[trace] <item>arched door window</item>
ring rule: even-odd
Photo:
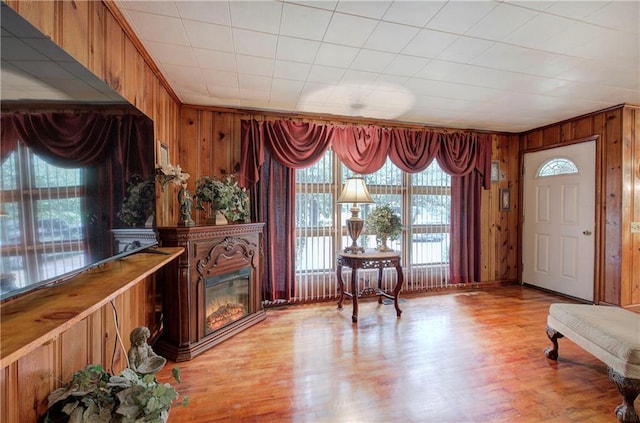
[[[569,159],[563,158],[551,158],[543,163],[538,170],[536,177],[538,178],[578,173],[578,169],[575,163]]]

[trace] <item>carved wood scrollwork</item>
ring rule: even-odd
[[[242,260],[251,265],[252,269],[256,267],[255,261],[256,253],[258,247],[255,243],[250,243],[240,237],[228,236],[218,242],[213,244],[205,257],[196,263],[196,270],[200,279],[204,279],[206,275],[211,274],[219,264],[221,258],[230,259],[239,254]]]

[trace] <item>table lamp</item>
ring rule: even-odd
[[[343,190],[337,202],[340,203],[352,203],[351,213],[351,217],[346,220],[346,224],[349,235],[352,240],[352,246],[344,248],[344,252],[349,252],[356,253],[359,251],[364,253],[364,247],[357,246],[357,240],[363,228],[364,222],[359,216],[359,210],[357,203],[374,203],[366,187],[363,177],[354,175],[346,180]]]

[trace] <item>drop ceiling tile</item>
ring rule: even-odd
[[[287,79],[274,78],[271,86],[272,98],[273,100],[274,94],[281,97],[279,98],[284,98],[285,96],[289,99],[293,99],[297,100],[304,87],[304,82]]]
[[[237,68],[239,73],[249,74],[270,77],[273,75],[274,59],[237,54],[236,57]]]
[[[611,29],[628,32],[634,34],[638,34],[638,28],[640,24],[640,2],[636,1],[612,1],[607,3],[599,9],[592,11],[582,19],[586,22],[601,25]]]
[[[238,78],[239,86],[241,91],[244,89],[248,91],[269,91],[271,86],[271,78],[263,76],[254,75],[238,73]]]
[[[208,69],[212,71],[224,71],[233,72],[237,71],[236,61],[234,53],[202,49],[194,49],[196,55],[198,66],[204,69]]]
[[[412,55],[420,57],[432,58],[436,57],[451,44],[459,38],[458,36],[442,32],[424,29],[423,28],[402,52],[403,54]]]
[[[306,63],[311,63],[312,64],[321,42],[289,37],[279,36],[278,41],[276,56],[277,59],[299,62]]]
[[[279,78],[291,80],[301,81],[305,81],[311,69],[311,64],[302,63],[280,60],[276,60],[273,74],[274,78]]]
[[[275,57],[277,41],[277,36],[275,35],[241,29],[233,29],[233,33],[235,52],[239,54],[243,54],[271,58]]]
[[[359,51],[357,48],[337,45],[329,44],[321,44],[315,59],[315,64],[329,66],[347,68],[355,58]]]
[[[461,36],[456,39],[442,51],[438,54],[437,59],[446,60],[465,63],[469,62],[486,51],[490,48],[495,45],[495,42],[483,40],[476,38]]]
[[[385,14],[382,20],[398,23],[410,25],[418,27],[422,27],[426,25],[447,2],[442,1],[394,1]]]
[[[392,62],[396,55],[391,53],[363,49],[357,54],[349,69],[365,71],[374,71],[381,72]]]
[[[178,90],[199,91],[206,92],[206,84],[202,73],[199,68],[176,65],[163,65],[162,67],[165,72],[163,72],[172,86]]]
[[[579,46],[589,42],[593,39],[594,26],[582,22],[572,21],[562,32],[558,33],[556,37],[549,38],[545,44],[544,50],[564,54],[574,55],[573,50]]]
[[[417,34],[419,29],[414,27],[381,21],[370,35],[364,45],[365,48],[396,53],[402,51],[406,46]]]
[[[490,40],[499,40],[505,37],[536,16],[538,12],[534,11],[510,4],[502,3],[493,9],[475,25],[466,32],[466,35],[471,35]]]
[[[401,76],[412,76],[418,72],[426,66],[430,59],[419,57],[401,54],[394,57],[394,58],[384,71],[387,74]]]
[[[230,28],[225,26],[194,21],[185,20],[185,28],[192,47],[213,50],[224,51],[233,52],[233,36]]]
[[[380,0],[370,1],[339,1],[335,9],[336,12],[351,14],[374,19],[381,19],[389,7],[392,3],[392,1],[384,1]]]
[[[173,17],[181,17],[176,7],[176,3],[172,1],[137,1],[117,1],[118,8],[128,11],[137,11]]]
[[[248,29],[253,31],[264,32],[274,34],[278,33],[281,19],[282,3],[278,2],[254,1],[230,1],[229,5],[231,13],[231,23],[236,28]]]
[[[448,1],[428,23],[425,28],[455,33],[464,34],[500,3],[493,1]]]
[[[189,42],[183,23],[179,18],[159,15],[155,14],[133,11],[129,11],[131,22],[133,22],[132,26],[141,39],[145,41],[150,41],[163,42],[188,46]]]
[[[228,104],[236,101],[239,96],[239,91],[237,87],[227,86],[214,86],[209,92],[211,96],[216,98],[220,101],[224,101]]]
[[[470,61],[470,63],[495,69],[514,70],[519,70],[523,67],[522,62],[528,53],[535,54],[534,52],[518,46],[505,44],[500,44],[496,43],[485,51]]]
[[[323,66],[324,65],[313,65],[311,68],[306,81],[317,83],[335,84],[339,82],[342,78],[346,70],[342,68]]]
[[[540,13],[508,35],[504,39],[506,42],[523,46],[544,50],[548,39],[553,38],[562,32],[574,22],[565,18],[547,14]],[[544,31],[540,31],[539,28],[544,28]]]
[[[207,87],[209,87],[210,91],[214,87],[227,87],[237,89],[239,88],[238,78],[238,74],[234,72],[212,71],[203,70],[203,73]]]
[[[288,3],[283,4],[281,27],[280,28],[280,35],[302,38],[312,40],[322,40],[330,21],[332,13],[328,11]]]
[[[209,1],[205,3],[194,1],[176,1],[175,3],[180,15],[183,19],[217,24],[219,25],[230,26],[231,22],[229,8],[229,4],[225,1]]]
[[[286,3],[295,4],[313,8],[331,11],[333,11],[337,8],[338,1],[326,0],[319,0],[315,1],[311,0],[282,0]]]
[[[344,74],[340,85],[354,85],[352,84],[361,85],[372,85],[377,79],[379,74],[371,72],[362,71],[354,70],[347,70]]]
[[[362,47],[375,27],[378,21],[372,19],[338,13],[334,13],[328,27],[323,39],[324,42],[357,47]]]
[[[199,66],[192,48],[172,44],[149,41],[145,43],[145,45],[149,52],[157,63],[174,64],[188,66]]]

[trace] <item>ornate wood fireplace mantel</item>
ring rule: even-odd
[[[233,225],[181,227],[158,227],[159,238],[162,246],[179,246],[184,248],[185,252],[165,269],[165,279],[163,287],[164,328],[162,336],[153,347],[157,352],[176,362],[189,360],[206,350],[247,328],[265,319],[266,315],[261,303],[260,292],[260,284],[262,277],[262,236],[263,222]],[[231,274],[242,269],[249,270],[245,315],[213,331],[207,329],[207,313],[205,299],[207,281],[220,275]]]

